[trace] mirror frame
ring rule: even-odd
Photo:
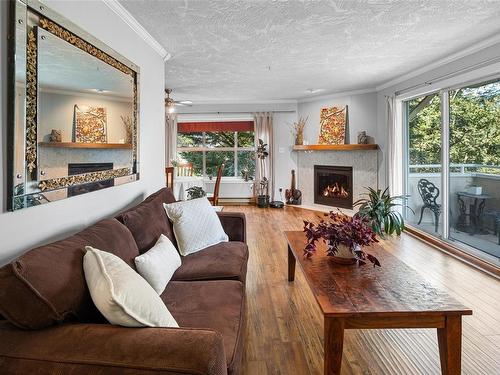
[[[11,211],[50,202],[44,197],[44,192],[49,192],[94,182],[114,180],[114,186],[139,180],[139,83],[140,71],[139,67],[67,19],[37,0],[10,0],[8,42],[8,116],[7,147],[8,156],[7,163],[7,209]],[[37,27],[44,30],[133,78],[132,155],[132,168],[122,168],[42,180],[37,180],[38,158],[38,113],[39,109],[38,96],[38,58]],[[16,104],[16,51],[20,48],[25,48],[26,58],[25,64],[26,83],[24,89],[26,93],[24,118],[18,119]],[[24,125],[24,165],[16,169],[24,171],[24,175],[16,174],[15,142],[16,124],[20,120]],[[24,47],[17,45],[17,27],[25,24]],[[37,191],[26,193],[26,185],[37,183]],[[23,194],[16,195],[15,187],[23,183]],[[69,198],[55,198],[50,201]]]

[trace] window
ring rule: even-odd
[[[459,245],[468,245],[463,248],[496,263],[500,258],[500,79],[441,91],[409,100],[404,102],[406,140],[405,193],[409,196],[408,203],[411,209],[406,210],[405,215],[407,222],[435,236]]]
[[[225,122],[178,123],[177,152],[179,161],[193,163],[193,173],[198,176],[216,176],[219,164],[225,163],[223,177],[241,177],[244,170],[248,171],[250,177],[255,174],[256,153],[254,127],[253,121],[227,121]]]

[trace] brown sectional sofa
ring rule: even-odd
[[[131,374],[238,374],[241,363],[245,315],[245,282],[248,257],[244,215],[237,213],[219,213],[220,220],[230,240],[185,257],[161,297],[181,328],[125,328],[109,324],[94,306],[85,282],[83,267],[84,246],[88,245],[111,252],[124,260],[135,270],[134,258],[149,249],[162,233],[174,240],[173,232],[162,206],[163,202],[173,202],[174,198],[170,190],[162,189],[135,207],[122,213],[115,218],[105,219],[66,239],[33,249],[0,269],[0,314],[6,319],[0,322],[0,373],[5,374]]]

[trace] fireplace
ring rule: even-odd
[[[343,208],[352,209],[353,205],[353,192],[352,167],[314,165],[314,203],[319,204]]]
[[[113,170],[113,163],[68,163],[68,176],[100,171],[109,170]],[[108,180],[93,182],[81,185],[68,187],[68,197],[74,196],[110,187],[114,186],[114,179]]]

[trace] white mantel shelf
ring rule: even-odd
[[[378,150],[378,144],[346,144],[332,145],[314,144],[312,145],[293,145],[293,151],[345,151],[366,150]]]

